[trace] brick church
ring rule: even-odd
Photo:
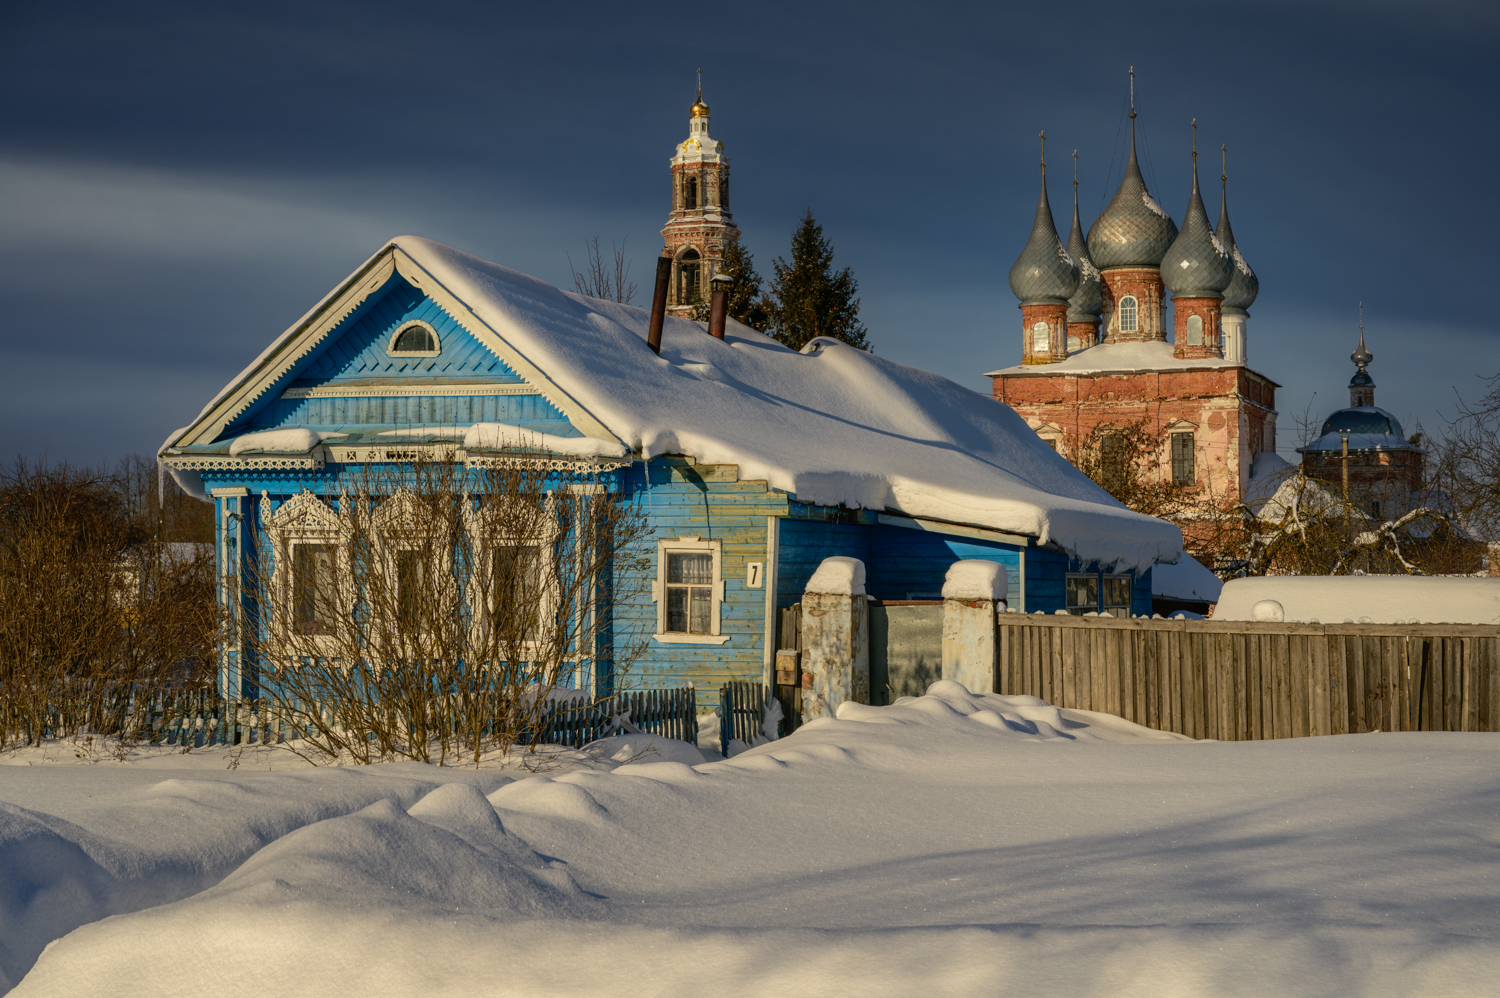
[[[1176,483],[1231,502],[1244,498],[1257,455],[1276,451],[1276,382],[1248,366],[1248,310],[1258,294],[1258,280],[1236,246],[1227,210],[1227,175],[1217,228],[1211,225],[1200,193],[1194,149],[1192,190],[1181,230],[1147,189],[1135,154],[1135,109],[1131,107],[1130,157],[1117,193],[1083,237],[1075,179],[1072,227],[1066,246],[1059,237],[1048,200],[1045,169],[1032,233],[1009,275],[1021,312],[1021,364],[991,372],[994,397],[1014,408],[1044,438],[1066,457],[1097,427],[1144,421],[1168,441],[1161,456],[1161,474]],[[1172,337],[1168,337],[1165,315],[1168,292],[1172,303]]]

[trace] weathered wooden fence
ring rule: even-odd
[[[1378,731],[1500,731],[1500,628],[1486,626],[1262,623],[1000,614],[998,622],[996,693],[1034,695],[1056,706],[1109,712],[1146,726],[1199,738],[1248,740]]]
[[[529,731],[526,740],[529,744],[553,744],[578,748],[622,729],[621,721],[642,732],[697,744],[696,690],[690,685],[681,688],[627,692],[595,702],[559,701],[550,704]]]
[[[282,717],[264,701],[223,699],[210,689],[155,696],[145,702],[126,700],[104,712],[112,719],[103,734],[117,734],[124,728],[128,736],[141,743],[198,748],[219,745],[281,744],[301,735],[295,722]],[[548,704],[522,735],[522,744],[553,744],[578,747],[623,729],[622,721],[636,730],[697,744],[697,713],[695,689],[689,686],[677,689],[626,692],[599,701],[559,700]],[[300,702],[292,704],[293,714],[319,714],[332,720],[328,709]]]
[[[719,710],[721,753],[727,757],[730,740],[737,739],[748,745],[753,745],[757,736],[762,736],[767,696],[767,688],[759,683],[747,682],[730,682],[721,687],[721,702]]]

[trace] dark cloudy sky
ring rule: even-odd
[[[1294,417],[1345,405],[1358,302],[1363,299],[1379,404],[1432,430],[1457,389],[1477,395],[1478,375],[1500,371],[1500,322],[1495,318],[1500,7],[1491,2],[1301,1],[1278,3],[568,4],[320,2],[86,4],[60,1],[0,7],[0,336],[0,451],[91,463],[153,449],[294,319],[392,235],[418,233],[571,288],[566,251],[579,261],[585,237],[628,238],[637,282],[648,286],[667,208],[669,155],[686,133],[695,69],[702,65],[714,131],[733,161],[735,217],[764,274],[808,204],[861,284],[864,317],[877,352],[988,391],[984,372],[1019,360],[1019,314],[1005,280],[1035,211],[1037,132],[1046,128],[1059,226],[1067,226],[1069,154],[1077,148],[1086,226],[1119,182],[1127,67],[1135,65],[1146,177],[1157,198],[1180,221],[1190,191],[1189,119],[1198,118],[1204,182],[1216,218],[1219,144],[1228,143],[1234,232],[1263,285],[1250,322],[1250,363],[1281,384],[1282,452],[1295,446]]]

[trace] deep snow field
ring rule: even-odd
[[[513,769],[444,769],[416,764],[265,770],[297,761],[284,752],[241,755],[234,770],[225,749],[139,754],[128,762],[78,760],[71,745],[13,754],[0,769],[0,972],[16,996],[329,995],[855,995],[1236,996],[1500,994],[1500,734],[1374,734],[1234,744],[1190,741],[1099,714],[1058,710],[1031,698],[970,695],[954,683],[938,683],[925,696],[878,709],[851,704],[784,739],[705,765],[561,755],[546,776]],[[690,746],[671,742],[655,758],[694,760]]]

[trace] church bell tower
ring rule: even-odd
[[[709,131],[709,108],[702,100],[700,69],[698,97],[690,109],[689,137],[679,144],[670,162],[672,181],[672,208],[662,234],[665,244],[663,255],[673,260],[666,313],[681,317],[691,316],[694,301],[708,298],[708,282],[719,270],[726,247],[740,238],[729,208],[729,162],[722,143],[711,138]]]

